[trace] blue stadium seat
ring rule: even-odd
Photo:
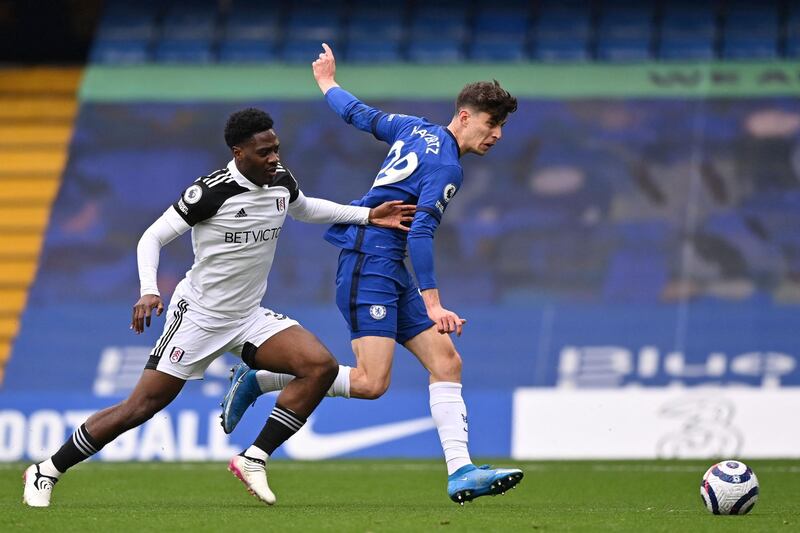
[[[672,60],[710,60],[715,58],[715,49],[713,41],[709,38],[692,38],[688,37],[684,38],[666,38],[662,37],[658,47],[657,57],[661,59]]]
[[[645,61],[652,58],[652,44],[654,24],[654,5],[626,4],[619,0],[613,4],[605,3],[599,19],[596,35],[596,54],[598,59],[608,61],[624,62],[633,61]]]
[[[800,6],[795,6],[789,12],[786,23],[786,44],[785,53],[787,57],[794,58],[800,57]]]
[[[592,6],[592,0],[540,0],[538,2],[540,11],[544,11],[554,9],[590,10]]]
[[[353,62],[374,63],[381,63],[398,62],[402,60],[401,48],[399,40],[373,39],[351,39],[348,43],[344,56],[345,60]]]
[[[652,6],[646,7],[637,7],[605,9],[600,16],[597,27],[598,39],[625,39],[640,38],[648,39],[652,36],[654,16]]]
[[[150,59],[150,43],[146,40],[96,40],[92,47],[90,55],[90,61],[94,63],[109,64],[136,64],[148,62]]]
[[[310,64],[322,51],[320,39],[300,37],[287,39],[283,44],[283,48],[280,54],[281,59],[285,62],[290,63],[305,63]],[[325,39],[325,42],[331,46],[334,51],[338,49],[337,42],[331,39]]]
[[[438,40],[413,41],[409,44],[408,51],[408,57],[410,61],[421,63],[445,63],[458,62],[464,60],[464,54],[462,45],[460,39],[436,39]]]
[[[660,27],[660,39],[657,45],[657,55],[659,59],[674,60],[709,60],[716,57],[717,18],[716,4],[711,1],[697,0],[697,2],[669,2],[665,4]]]
[[[726,11],[722,28],[722,57],[728,59],[769,59],[778,57],[779,29],[777,7],[773,4],[765,3],[756,5],[730,5]]]
[[[532,56],[542,61],[585,61],[590,59],[589,40],[591,34],[590,15],[588,4],[584,5],[579,2],[561,4],[557,3],[553,6],[543,3],[540,10],[538,19],[535,25],[531,47]]]
[[[273,41],[277,40],[279,31],[278,22],[279,21],[278,12],[274,9],[254,7],[241,8],[243,9],[232,10],[228,15],[223,28],[223,33],[227,39],[236,40],[244,39],[253,40]]]
[[[289,37],[295,39],[316,40],[318,44],[323,41],[339,40],[342,16],[341,11],[338,7],[323,7],[313,8],[297,5],[289,15],[285,33]]]
[[[432,9],[426,9],[421,13],[417,13],[412,16],[410,28],[410,41],[436,40],[440,39],[457,40],[462,43],[468,32],[466,13],[463,9],[454,11],[443,9]],[[426,43],[435,48],[435,43]]]
[[[218,58],[220,62],[235,63],[266,62],[274,61],[276,59],[275,46],[272,41],[247,39],[226,39],[219,44]]]
[[[215,58],[212,49],[212,42],[208,40],[168,39],[162,39],[156,45],[154,53],[155,60],[159,62],[170,63],[197,63],[199,64],[212,62]]]
[[[473,31],[473,38],[488,39],[493,38],[498,40],[505,39],[509,39],[514,41],[524,39],[527,35],[529,28],[529,14],[527,9],[499,9],[492,7],[478,12],[475,17],[475,21]]]
[[[95,39],[106,41],[111,40],[123,40],[132,41],[151,40],[157,36],[157,26],[154,18],[147,16],[141,17],[133,17],[127,22],[123,23],[112,20],[109,22],[101,22],[95,34]]]
[[[374,41],[381,39],[393,41],[398,41],[403,37],[404,33],[403,15],[399,8],[388,8],[385,12],[375,10],[359,11],[353,14],[350,18],[347,25],[347,34],[349,39],[359,39],[363,40],[367,39]]]
[[[774,59],[778,57],[778,43],[776,38],[769,36],[765,37],[760,35],[746,36],[737,35],[735,36],[726,36],[722,46],[722,57],[726,59]]]
[[[217,11],[212,7],[203,7],[197,6],[189,7],[179,4],[172,7],[164,17],[161,28],[162,38],[170,40],[184,40],[197,41],[215,38]]]
[[[523,39],[518,39],[514,40],[508,39],[505,40],[492,38],[485,38],[475,37],[469,45],[468,56],[472,61],[487,62],[499,61],[506,62],[516,62],[528,60],[528,56],[526,52]]]
[[[527,12],[530,8],[531,2],[528,0],[494,0],[491,4],[491,6],[477,6],[477,15],[494,10],[503,11],[508,10],[523,11]]]
[[[646,61],[652,59],[652,55],[650,35],[639,37],[607,37],[603,39],[598,39],[597,46],[597,59],[616,62],[623,62]]]
[[[547,62],[558,62],[563,61],[567,62],[586,61],[591,59],[588,42],[582,39],[560,38],[539,38],[536,42],[532,44],[532,56],[539,60]]]
[[[552,9],[541,11],[537,20],[534,31],[536,39],[542,39],[551,40],[555,39],[588,41],[591,31],[591,26],[590,11],[581,9]]]
[[[713,40],[716,30],[716,15],[712,9],[703,7],[675,6],[667,4],[664,9],[660,29],[661,38],[676,39],[688,38],[693,39],[705,38]]]
[[[106,5],[95,35],[95,39],[104,40],[124,40],[128,41],[149,40],[156,36],[157,29],[156,18],[158,14],[157,6],[151,3],[145,2],[133,4],[111,2]]]

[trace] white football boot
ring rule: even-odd
[[[57,478],[41,474],[38,464],[33,464],[26,469],[23,475],[24,486],[23,503],[32,507],[48,507],[50,504],[50,500],[53,488],[59,478]]]
[[[266,469],[266,462],[261,460],[240,455],[236,455],[229,461],[228,470],[231,472],[244,483],[249,492],[268,505],[272,505],[276,502],[276,498],[274,494],[270,489],[267,482]]]

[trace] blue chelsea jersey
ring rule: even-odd
[[[334,225],[325,233],[325,239],[338,247],[395,259],[404,259],[407,237],[424,236],[432,237],[449,203],[461,186],[463,177],[457,141],[450,131],[423,118],[397,114],[388,114],[365,104],[343,89],[336,87],[326,93],[327,102],[345,121],[389,144],[389,152],[366,195],[350,205],[375,207],[386,201],[397,200],[417,205],[417,211],[409,233],[374,226]]]

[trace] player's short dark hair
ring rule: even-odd
[[[235,146],[240,145],[250,139],[253,135],[273,128],[273,120],[269,114],[261,110],[254,108],[246,108],[230,115],[225,126],[224,135],[226,143],[231,149]]]
[[[487,112],[497,124],[506,120],[507,116],[517,110],[517,99],[499,85],[497,80],[490,81],[480,81],[467,84],[459,94],[456,100],[456,113],[462,108],[466,107],[481,112]]]

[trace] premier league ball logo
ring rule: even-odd
[[[184,191],[183,199],[186,204],[193,204],[197,203],[200,199],[202,195],[202,187],[198,185],[193,185]]]
[[[453,198],[457,190],[456,184],[451,183],[446,185],[443,191],[443,198],[446,204]]]

